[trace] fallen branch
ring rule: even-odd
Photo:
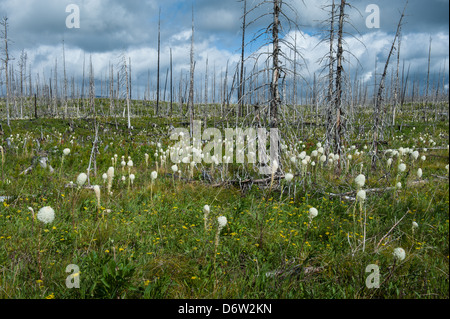
[[[350,191],[352,192],[342,193],[340,194],[328,193],[329,196],[334,197],[341,197],[348,200],[352,201],[356,201],[356,197],[357,191]],[[372,193],[381,192],[392,191],[396,189],[396,187],[388,187],[384,188],[375,188],[363,190],[367,193]],[[417,181],[409,182],[408,187],[413,187],[428,183],[430,181],[426,180],[421,180]],[[447,176],[443,178],[447,179]],[[433,175],[433,176],[438,177],[440,176],[437,176]]]
[[[249,184],[269,184],[273,178],[269,177],[267,178],[253,180],[255,179],[237,180],[231,180],[222,182],[217,184],[211,185],[211,187],[215,187],[215,188],[223,186],[230,184],[236,185]],[[278,176],[274,176],[273,181],[279,181],[285,179],[285,175],[276,175]],[[300,176],[302,175],[298,174],[294,177]]]
[[[400,220],[394,224],[394,225],[381,239],[378,243],[376,247],[375,252],[377,252],[380,245],[385,238],[393,231],[402,220],[406,217],[409,212],[409,209]]]
[[[438,178],[438,179],[447,180],[448,182],[449,178],[448,176],[441,176],[432,174],[432,176]]]

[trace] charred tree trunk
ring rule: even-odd
[[[273,61],[272,70],[271,94],[270,109],[270,128],[278,128],[278,112],[281,102],[280,94],[279,89],[279,82],[281,75],[280,60],[279,62],[280,52],[280,45],[279,41],[280,23],[281,0],[273,0],[273,12],[272,35],[272,42],[273,46],[272,55],[272,63]]]
[[[343,32],[345,12],[346,0],[341,0],[339,11],[339,18],[338,39],[336,61],[337,65],[336,74],[336,86],[335,93],[334,104],[336,111],[335,140],[335,154],[341,155],[342,151],[342,138],[344,133],[345,127],[343,122],[344,112],[342,106],[342,88],[343,78],[342,80],[343,72]]]
[[[245,44],[245,36],[246,26],[247,4],[247,0],[243,0],[244,4],[243,24],[242,25],[242,41],[241,46],[242,44],[241,59],[240,70],[239,89],[238,94],[239,112],[238,116],[241,117],[243,116],[244,102],[244,97],[243,99],[244,93],[244,66]]]

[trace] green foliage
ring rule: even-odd
[[[382,153],[376,170],[372,172],[369,151],[354,156],[348,168],[340,173],[332,169],[316,167],[304,177],[296,176],[292,185],[276,181],[272,190],[262,184],[216,186],[224,179],[262,178],[250,166],[231,165],[226,176],[219,164],[212,173],[210,165],[197,165],[192,181],[172,177],[170,167],[161,167],[160,159],[155,157],[158,141],[165,151],[170,144],[166,129],[168,125],[178,126],[184,119],[139,117],[132,120],[134,128],[130,134],[123,119],[99,118],[99,152],[97,156],[97,175],[90,173],[90,184],[101,186],[101,202],[98,208],[94,191],[70,186],[81,172],[86,172],[92,148],[93,121],[73,120],[74,132],[70,132],[66,121],[55,119],[12,121],[5,133],[14,135],[13,148],[6,148],[5,136],[0,143],[6,150],[0,189],[0,298],[91,298],[106,299],[129,298],[383,298],[448,298],[449,226],[449,186],[445,167],[448,163],[448,127],[438,122],[432,129],[422,123],[413,123],[405,112],[400,120],[409,124],[392,130],[386,150],[413,146],[428,157],[426,161],[403,158],[408,169],[397,178],[405,186],[400,190],[393,190],[397,177],[397,162],[388,169],[386,162],[389,156]],[[372,189],[360,211],[359,203],[349,200],[355,192],[354,178],[361,172],[367,176],[366,187]],[[311,153],[322,135],[319,128],[305,128],[303,144],[291,147]],[[365,286],[368,264],[379,265],[382,285],[376,291]],[[80,289],[67,289],[65,267],[73,263],[80,267]],[[43,206],[51,206],[57,214],[54,223],[45,226],[32,218]],[[110,196],[101,176],[111,165],[114,154],[119,155]],[[128,189],[128,172],[120,167],[121,156],[133,158],[134,185]],[[22,174],[42,153],[46,155],[54,173],[38,164],[27,174]],[[354,133],[351,141],[360,150],[370,143],[370,135]],[[219,235],[220,242],[215,254],[215,239],[218,216],[226,216],[229,222]],[[405,248],[406,260],[394,264],[392,252],[397,247]],[[210,205],[209,229],[204,228],[203,205]],[[156,169],[156,159],[159,167],[158,178],[151,187],[150,173]],[[310,207],[316,207],[320,214],[310,222],[308,215]],[[60,175],[61,156],[64,147],[72,150],[64,160]],[[422,182],[414,174],[419,167],[423,169]],[[297,170],[284,158],[285,169]],[[204,177],[205,171],[212,176],[211,185]],[[430,138],[443,149],[430,147]],[[149,168],[145,164],[145,153],[150,155]],[[210,119],[211,126],[220,119]],[[412,227],[413,221],[420,226],[416,229]],[[329,193],[350,195],[336,196]]]

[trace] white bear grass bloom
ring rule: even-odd
[[[360,189],[365,186],[366,177],[362,174],[359,175],[355,178],[355,182],[358,186]]]
[[[64,158],[70,154],[70,149],[67,148],[63,150],[63,154],[61,158],[61,165],[59,173],[61,175],[64,159]]]
[[[400,163],[402,164],[399,164],[398,168],[399,172],[404,172],[406,169],[406,165],[404,163]]]
[[[219,229],[222,230],[227,224],[227,218],[224,216],[220,216],[219,218],[218,216],[218,221]]]
[[[292,173],[287,173],[285,176],[286,181],[289,183],[293,180],[294,176]]]
[[[406,253],[404,249],[399,247],[400,248],[395,248],[393,254],[395,259],[400,260],[398,261],[403,261],[405,259],[406,255]]]
[[[55,213],[53,209],[49,206],[47,206],[40,209],[37,215],[37,219],[45,224],[49,224],[53,222],[55,218]]]
[[[204,225],[205,231],[207,231],[209,223],[208,220],[210,212],[210,207],[209,205],[205,205],[203,208],[204,220]]]
[[[387,167],[390,168],[393,162],[393,159],[391,158],[389,158],[387,162]]]
[[[151,181],[150,185],[151,193],[151,200],[153,200],[153,184],[156,179],[157,179],[158,175],[159,174],[155,171],[154,170],[151,174]]]
[[[149,154],[145,153],[144,157],[145,155],[145,159],[146,167],[148,167],[149,161]]]
[[[357,199],[362,202],[364,202],[366,199],[366,192],[363,190],[359,190],[361,191],[358,191],[357,195]]]
[[[114,167],[109,167],[106,174],[107,174],[107,178],[108,182],[107,186],[108,192],[109,193],[111,192],[112,184],[114,176]]]
[[[100,187],[99,185],[95,185],[94,187],[93,185],[93,190],[96,196],[97,201],[97,205],[100,210]]]
[[[80,173],[77,178],[77,183],[79,187],[82,187],[85,183],[87,179],[87,174],[85,173]]]
[[[219,239],[220,233],[222,230],[227,224],[227,219],[225,216],[221,216],[217,218],[218,223],[218,227],[215,240],[215,245],[216,251],[219,244]]]
[[[318,216],[318,210],[316,208],[312,207],[309,210],[309,217],[312,222],[312,218],[313,219]]]

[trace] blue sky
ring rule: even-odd
[[[36,73],[49,75],[57,60],[62,75],[62,42],[64,38],[66,53],[66,64],[69,75],[81,76],[84,56],[92,55],[96,78],[104,78],[107,73],[109,63],[116,64],[121,53],[132,59],[133,82],[141,86],[141,96],[147,81],[147,75],[150,70],[152,86],[155,82],[158,13],[161,8],[161,26],[162,52],[161,71],[164,76],[169,64],[169,52],[172,48],[175,74],[189,71],[189,55],[192,6],[194,7],[196,76],[204,75],[207,58],[211,69],[215,65],[217,73],[224,72],[227,60],[231,66],[239,61],[241,34],[242,1],[230,0],[159,1],[153,0],[133,0],[129,1],[109,0],[0,0],[0,15],[9,17],[10,27],[11,51],[17,62],[21,50],[26,50],[34,78]],[[359,32],[347,29],[354,36],[347,36],[347,49],[357,56],[359,62],[351,61],[351,68],[359,68],[358,73],[368,81],[373,79],[375,59],[381,69],[385,61],[405,1],[396,0],[357,0],[349,1],[355,8],[348,11],[349,19]],[[432,37],[432,72],[436,74],[445,67],[448,76],[449,4],[448,0],[410,0],[403,30],[402,61],[411,66],[411,72],[422,78],[426,72],[429,38]],[[302,68],[304,78],[309,79],[321,68],[316,62],[326,51],[326,46],[318,45],[322,36],[320,21],[326,19],[327,13],[321,8],[332,1],[322,0],[289,0],[292,7],[296,9],[297,16],[289,10],[287,15],[298,18],[301,30],[286,30],[293,38],[294,32],[298,32],[298,46],[309,68]],[[364,8],[375,2],[380,7],[381,29],[368,29],[365,25],[366,13]],[[81,29],[67,29],[64,23],[68,14],[65,10],[68,4],[76,4],[80,7]],[[269,19],[260,19],[246,32],[248,42],[257,30],[267,26]],[[268,11],[270,7],[262,7],[247,20]],[[259,42],[246,50],[248,54],[264,43]],[[247,0],[249,9],[260,2],[255,0]]]

